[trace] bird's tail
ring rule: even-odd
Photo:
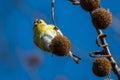
[[[69,53],[71,58],[78,64],[80,62],[81,58],[73,54],[72,54],[71,50],[70,53]]]

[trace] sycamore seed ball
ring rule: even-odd
[[[94,26],[99,28],[100,29],[106,29],[112,22],[112,16],[110,12],[102,8],[97,8],[99,9],[94,10],[91,15],[92,19],[92,22]]]
[[[63,56],[69,53],[71,47],[70,42],[65,36],[63,36],[59,35],[55,37],[52,41],[51,45],[50,46],[53,54],[60,56]]]
[[[80,4],[83,9],[90,12],[98,8],[99,8],[100,4],[100,0],[80,0]]]
[[[93,63],[93,64],[92,68],[93,72],[96,76],[103,77],[109,74],[111,69],[111,66],[110,61],[104,58],[97,58]]]

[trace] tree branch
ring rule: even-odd
[[[100,41],[101,41],[101,45],[104,45],[102,47],[105,52],[105,55],[111,56],[109,57],[105,57],[109,59],[108,60],[111,62],[112,70],[117,76],[118,80],[120,80],[120,69],[117,64],[113,57],[112,56],[108,46],[107,41],[106,42],[105,36],[102,31],[102,30],[96,27],[95,26],[96,32],[97,30],[98,35],[103,35],[104,37],[99,37]],[[79,4],[81,3],[76,0],[67,0],[73,3],[72,4],[76,5],[77,4],[81,5]],[[92,54],[90,54],[90,56],[95,57],[97,56],[92,56]],[[91,13],[90,12],[90,14],[91,14]],[[98,46],[99,46],[99,45],[98,44]],[[100,45],[100,47],[101,47],[101,46]]]
[[[118,79],[119,80],[120,80],[120,70],[117,64],[116,63],[116,62],[112,56],[110,57],[108,57],[108,58],[111,63],[113,72],[117,75]],[[104,46],[103,48],[106,54],[107,55],[111,55],[111,53],[108,46]],[[102,45],[106,45],[105,44],[107,45],[106,39],[104,37],[100,37],[100,39],[102,43]],[[98,34],[99,35],[104,33],[99,29],[95,27]]]

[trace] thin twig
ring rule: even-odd
[[[105,54],[104,50],[102,51],[96,51],[89,53],[89,56],[93,58],[98,58],[103,57],[107,58],[112,56],[110,55]]]
[[[52,21],[55,26],[55,29],[58,30],[57,25],[56,27],[56,23],[54,17],[54,6],[55,0],[52,0],[51,2],[51,6],[52,12],[51,10],[52,14]]]

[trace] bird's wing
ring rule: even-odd
[[[50,25],[52,24],[48,25],[48,26],[52,26],[55,31],[59,33],[59,34],[63,36],[63,34],[59,28],[57,27],[56,29],[55,25]]]
[[[36,36],[36,38],[34,35],[34,40],[33,40],[37,47],[38,47],[44,51],[50,52],[49,51],[49,49],[45,47],[46,46],[41,43],[41,39],[40,38]]]

